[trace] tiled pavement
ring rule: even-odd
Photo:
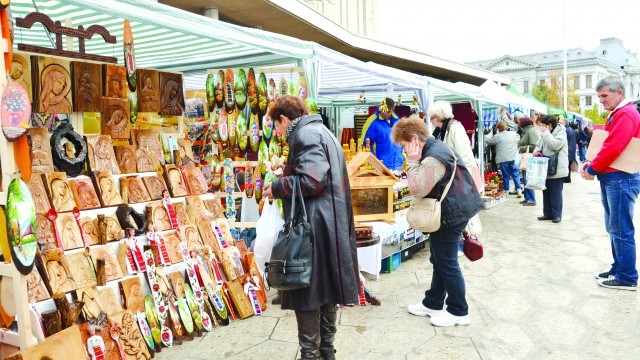
[[[586,182],[574,174],[572,183],[564,187],[564,216],[561,223],[540,222],[535,218],[541,214],[541,207],[521,207],[515,198],[481,214],[484,230],[481,238],[485,247],[485,257],[474,264],[461,258],[461,265],[466,282],[471,321],[470,327],[434,328],[426,319],[407,314],[406,305],[420,300],[430,282],[431,266],[428,261],[428,250],[424,250],[390,274],[382,274],[378,281],[371,280],[368,285],[382,301],[382,305],[340,309],[336,345],[338,359],[618,359],[640,359],[640,292],[614,290],[598,287],[592,274],[606,269],[611,256],[608,237],[604,229],[598,182]],[[203,337],[157,354],[155,359],[297,359],[298,355],[296,323],[292,312],[270,306],[263,316],[234,322]],[[636,224],[640,224],[640,204],[636,208]],[[542,196],[537,192],[540,205]]]

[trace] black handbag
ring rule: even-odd
[[[294,290],[310,287],[313,264],[313,251],[311,227],[307,220],[307,214],[298,178],[293,176],[293,188],[291,212],[288,220],[280,232],[272,250],[270,261],[265,263],[265,276],[269,286],[279,290]]]
[[[547,176],[552,176],[556,175],[558,166],[558,162],[559,150],[552,155],[548,156],[548,161]]]

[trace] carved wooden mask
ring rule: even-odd
[[[185,105],[184,98],[182,74],[169,73],[165,72],[159,72],[160,94],[160,102],[159,115],[174,116],[182,116]]]
[[[40,257],[42,268],[46,272],[42,274],[44,277],[50,294],[54,294],[59,291],[62,292],[68,292],[76,289],[76,285],[65,257],[62,249],[57,248],[55,249],[47,250],[40,252]]]
[[[114,179],[110,171],[101,171],[94,174],[97,186],[98,186],[99,194],[103,207],[112,206],[118,205],[123,203],[122,199],[119,192]]]
[[[43,56],[32,56],[31,59],[33,86],[34,86],[33,97],[34,112],[38,113],[59,114],[69,114],[73,112],[71,89],[72,89],[72,82],[70,72],[69,61],[63,59]]]
[[[29,128],[28,130],[30,142],[32,172],[48,173],[54,171],[54,169],[51,151],[50,138],[50,134],[46,128]]]
[[[46,181],[49,196],[54,209],[58,212],[67,212],[72,211],[76,204],[71,191],[67,177],[65,172],[56,172],[42,175]]]
[[[126,77],[126,68],[122,66],[113,65],[109,64],[103,64],[103,70],[104,96],[110,98],[127,99],[127,95],[126,90],[127,86]]]
[[[98,196],[91,179],[71,179],[70,182],[70,186],[73,193],[76,204],[79,210],[94,209],[100,207],[100,202]]]
[[[79,228],[75,218],[72,213],[59,213],[55,221],[57,229],[58,235],[63,246],[64,250],[76,249],[84,246]]]
[[[73,83],[73,90],[74,110],[78,112],[100,112],[102,108],[102,90],[103,86],[101,65],[99,64],[73,61],[72,65]]]
[[[121,297],[124,299],[125,308],[135,313],[145,311],[145,303],[144,299],[145,295],[143,287],[139,277],[135,276],[124,280],[120,282]]]
[[[139,69],[137,70],[138,76],[138,83],[137,87],[138,91],[138,96],[139,112],[151,112],[158,113],[160,106],[159,75],[157,70]]]
[[[108,135],[93,135],[85,137],[88,147],[88,155],[87,157],[91,171],[103,171],[108,170],[113,174],[120,174],[120,170],[117,162],[112,144],[111,137]]]
[[[50,295],[40,274],[37,268],[35,266],[27,277],[27,283],[28,299],[29,303],[33,303],[45,300],[50,298]]]
[[[107,98],[103,98],[103,106],[101,116],[101,133],[104,135],[108,135],[115,139],[129,139],[130,135],[130,105],[129,100]]]
[[[149,195],[145,186],[140,178],[136,176],[131,177],[124,177],[120,178],[121,193],[124,202],[129,204],[150,201],[151,199]]]
[[[37,213],[43,214],[49,211],[51,205],[47,191],[45,187],[43,178],[40,173],[33,172],[30,180],[27,184],[31,193]]]
[[[106,287],[99,290],[99,293],[104,307],[104,311],[109,315],[114,314],[123,310],[121,305],[116,296],[115,293],[111,287]]]
[[[156,231],[162,231],[167,230],[172,228],[171,225],[168,213],[167,212],[162,201],[154,201],[147,204],[146,210],[147,220],[148,224],[153,224]]]
[[[32,85],[31,74],[31,64],[30,59],[28,54],[20,52],[14,51],[13,53],[12,62],[11,75],[10,73],[11,80],[17,83],[23,87],[26,91],[28,95],[31,102],[33,103]]]
[[[157,200],[162,198],[163,191],[167,190],[164,180],[160,176],[156,175],[151,175],[153,176],[144,177],[143,180],[144,183],[152,200]]]
[[[106,282],[119,279],[123,277],[122,270],[114,253],[112,245],[103,245],[101,246],[94,246],[90,248],[90,254],[94,264],[97,266],[97,259],[105,259],[106,277]]]
[[[116,158],[117,163],[119,167],[121,174],[131,174],[136,173],[136,161],[135,148],[130,145],[121,145],[117,146],[114,146],[114,150]]]

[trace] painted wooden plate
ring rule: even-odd
[[[281,96],[287,95],[288,88],[288,84],[286,79],[284,77],[281,77],[278,89],[278,95]]]
[[[203,323],[203,319],[201,311],[191,287],[186,281],[183,285],[184,285],[185,295],[190,312],[193,318],[194,322],[198,329],[203,330],[204,328]]]
[[[0,206],[0,247],[2,251],[2,254],[4,258],[4,261],[8,262],[12,261],[11,251],[9,241],[7,236],[6,217],[3,207]]]
[[[5,89],[2,95],[1,102],[1,107],[0,111],[2,130],[8,141],[14,141],[24,135],[30,126],[31,106],[28,95],[24,88],[16,82],[10,82]]]
[[[206,81],[206,97],[208,109],[210,113],[214,111],[215,105],[215,90],[214,75],[212,74],[208,74]]]
[[[239,148],[243,153],[246,149],[248,144],[247,127],[247,120],[243,113],[239,113],[237,121],[237,140]]]
[[[280,155],[281,150],[279,144],[278,146],[277,142],[272,140],[273,141],[270,141],[268,149],[269,153],[268,159],[270,160],[274,156],[279,157]]]
[[[249,135],[249,139],[250,147],[253,152],[257,152],[259,148],[260,141],[259,132],[259,115],[253,112],[250,117],[249,128],[248,126]]]
[[[247,80],[245,72],[243,69],[239,69],[235,77],[234,88],[234,92],[236,104],[239,110],[243,110],[246,104],[247,98]]]
[[[34,202],[27,185],[21,178],[15,178],[11,182],[8,188],[7,205],[7,224],[13,262],[20,273],[26,276],[30,273],[33,267],[37,249],[37,241],[35,233],[36,225],[36,216]]]
[[[254,194],[254,190],[253,177],[254,168],[250,166],[247,166],[245,170],[245,194],[247,198],[252,198]]]
[[[130,24],[128,20],[125,19],[124,22],[123,42],[124,44],[124,59],[125,65],[127,72],[127,80],[128,86],[131,92],[135,92],[137,83],[136,68],[134,42]]]
[[[222,109],[218,118],[218,130],[221,144],[226,144],[229,139],[228,117],[229,115],[226,110]]]
[[[259,107],[259,111],[261,115],[265,114],[267,106],[268,99],[267,98],[267,80],[265,74],[261,72],[259,75],[258,82],[258,93]]]
[[[145,311],[146,317],[150,327],[152,336],[156,344],[161,344],[162,341],[160,324],[156,313],[155,306],[153,299],[151,295],[146,295],[144,299],[145,301]]]
[[[224,89],[225,73],[220,69],[214,77],[214,87],[215,103],[218,108],[222,107],[224,103],[225,93]]]
[[[304,100],[306,100],[309,94],[308,93],[308,89],[307,80],[304,74],[301,74],[299,78],[298,77],[298,82],[296,91],[296,95],[303,99]]]
[[[229,146],[232,150],[235,147],[237,139],[237,118],[239,113],[238,113],[236,109],[228,114],[228,124],[229,142]]]
[[[274,125],[272,120],[269,114],[272,104],[268,104],[267,110],[262,120],[262,125],[263,137],[267,139],[270,139],[272,135],[273,131],[273,127]]]
[[[275,80],[271,77],[268,82],[267,96],[268,104],[274,103],[278,96],[278,93],[276,87]]]
[[[136,316],[139,327],[146,344],[151,351],[155,350],[155,345],[153,337],[148,323],[144,313],[138,312]]]
[[[234,74],[232,69],[227,69],[225,74],[223,87],[224,93],[224,105],[227,112],[231,113],[235,108],[236,104],[235,100],[234,87]]]
[[[268,147],[264,139],[262,139],[259,146],[258,157],[260,172],[263,176],[266,174],[267,170],[265,164],[266,161],[269,161],[269,152]]]
[[[178,310],[183,324],[188,334],[193,333],[194,329],[194,324],[190,309],[184,297],[180,297],[177,302],[178,304]]]
[[[288,95],[296,95],[296,91],[294,82],[293,81],[292,77],[291,76],[288,82],[288,89],[287,91]]]
[[[258,95],[257,84],[254,70],[251,67],[248,71],[247,84],[247,92],[249,104],[252,113],[257,113],[259,108],[258,105]]]

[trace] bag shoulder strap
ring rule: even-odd
[[[439,201],[442,202],[445,196],[446,196],[455,177],[456,172],[457,168],[457,159],[456,155],[450,147],[448,147],[453,156],[454,160],[454,162],[452,174],[451,178],[445,188],[443,192]]]

